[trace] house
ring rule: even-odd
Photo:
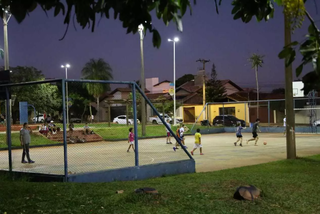
[[[158,77],[154,77],[152,78],[147,78],[146,81],[146,89],[150,92],[147,92],[151,94],[156,93],[168,93],[170,88],[174,87],[172,86],[170,86],[171,81],[167,80],[166,80],[159,82],[159,78]]]
[[[203,84],[202,82],[197,82],[196,80],[192,80],[185,83],[176,89],[176,99],[181,102],[181,103],[190,105],[191,104],[202,104],[203,100],[202,98]],[[230,80],[221,80],[221,84],[225,89],[227,98],[232,100],[231,96],[230,98],[228,96],[232,94],[236,93],[240,91],[243,91],[243,89]],[[228,101],[227,99],[224,101]]]

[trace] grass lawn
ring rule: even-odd
[[[286,160],[265,164],[207,173],[190,174],[138,181],[129,182],[95,183],[80,184],[74,183],[30,183],[23,181],[0,181],[0,213],[104,213],[137,213],[142,214],[167,213],[188,214],[209,213],[223,213],[227,214],[238,213],[270,214],[279,213],[320,213],[320,187],[319,183],[320,171],[320,155],[296,160]],[[237,187],[246,184],[252,184],[262,189],[263,193],[261,198],[253,202],[247,201],[238,201],[233,199],[233,194]],[[154,187],[159,191],[159,195],[143,195],[133,193],[134,189],[142,187]],[[116,194],[116,190],[124,190],[124,194]]]
[[[31,146],[39,145],[54,144],[58,143],[60,142],[52,141],[44,137],[36,135],[32,134],[34,135],[31,135]],[[12,142],[12,146],[15,147],[20,146],[20,138],[19,140],[20,134],[18,133],[13,133],[11,134]],[[0,133],[0,148],[7,148],[6,140],[6,136],[4,133]]]
[[[125,139],[128,137],[129,129],[129,128],[134,126],[119,125],[108,127],[105,124],[102,129],[101,127],[103,126],[96,126],[95,127],[93,123],[94,128],[92,129],[104,139],[111,140],[121,139]],[[147,125],[146,128],[146,133],[147,133],[146,137],[157,137],[161,136],[165,137],[166,135],[166,130],[164,126],[162,125]],[[141,137],[142,135],[142,129],[140,124],[138,127],[138,136]],[[190,135],[191,131],[192,125],[186,125],[189,129],[189,131],[185,133]],[[203,128],[207,129],[207,127],[205,127],[197,125],[193,128],[195,129],[199,128],[205,129]],[[176,127],[172,127],[172,131],[176,132]],[[215,127],[210,127],[213,128],[217,128]]]

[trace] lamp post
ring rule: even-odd
[[[8,40],[8,31],[7,26],[8,28],[8,23],[11,17],[11,14],[9,8],[3,8],[3,18],[2,16],[3,21],[4,39],[4,51],[3,49],[4,55],[4,64],[5,70],[9,70],[9,57]],[[10,115],[7,115],[6,113],[6,121],[11,120],[12,116],[12,105],[11,100],[10,98],[9,109]]]
[[[67,124],[69,124],[69,107],[68,92],[68,82],[66,82],[66,100],[67,104],[66,106],[67,120]],[[60,67],[65,69],[66,79],[68,79],[67,74],[68,68],[70,68],[70,65],[68,64],[64,64],[66,65],[60,65],[62,66]]]
[[[174,88],[174,92],[173,96],[174,95],[173,99],[174,103],[174,111],[173,109],[174,117],[174,125],[176,125],[176,73],[175,56],[175,46],[176,42],[180,41],[178,40],[180,39],[176,37],[173,39],[168,39],[169,42],[173,42],[173,80]]]
[[[144,27],[141,23],[138,27],[138,29],[140,36],[140,43],[141,61],[141,77],[140,82],[142,91],[145,92],[145,82],[144,65],[144,56],[143,47],[144,31]],[[145,136],[146,134],[146,114],[145,105],[145,101],[142,97],[141,102],[141,116],[142,132],[142,136]]]

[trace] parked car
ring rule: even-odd
[[[246,125],[244,120],[241,120],[232,115],[219,115],[221,116],[216,116],[213,120],[213,125],[218,126],[218,125],[231,126],[237,126],[238,123],[241,123],[241,126],[244,127],[246,126],[244,125]]]
[[[40,122],[43,123],[44,121],[44,116],[45,115],[41,114],[39,115],[38,115],[32,118],[32,121],[36,123],[36,122]]]
[[[159,118],[158,116],[152,116],[154,117],[149,117],[149,122],[153,123],[154,124],[162,124],[162,122]],[[164,114],[164,119],[166,122],[168,119],[171,124],[173,123],[173,118],[172,118],[166,114]],[[176,123],[178,123],[178,124],[183,122],[182,119],[180,119],[176,118]],[[161,118],[163,114],[160,114]]]
[[[119,116],[118,116],[113,119],[113,123],[120,124],[125,124],[127,123],[126,116],[127,115],[121,115]],[[128,123],[131,125],[133,124],[134,120],[132,119],[128,119]],[[138,120],[137,118],[137,123],[140,124],[139,118]]]
[[[320,126],[320,119],[315,121],[314,120],[313,126]]]

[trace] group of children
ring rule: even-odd
[[[190,153],[194,156],[194,151],[199,148],[200,152],[200,155],[204,155],[202,152],[201,135],[199,127],[196,131],[195,136],[195,141],[193,149]],[[251,141],[255,141],[255,146],[257,146],[257,143],[259,139],[257,132],[261,132],[259,126],[260,119],[256,119],[256,122],[253,124],[252,131],[253,138],[248,140],[247,139],[247,144]],[[180,124],[177,129],[176,131],[176,135],[179,139],[181,143],[181,147],[182,145],[186,150],[184,134],[185,130],[183,124]],[[240,145],[242,148],[242,141],[243,137],[242,134],[242,130],[247,128],[241,126],[241,123],[239,123],[236,132],[237,141],[233,143],[236,147],[238,145],[237,144],[240,140]],[[129,145],[127,151],[128,153],[131,147],[135,152],[134,145],[134,137],[133,128],[130,128],[129,131],[128,141]],[[167,120],[166,126],[167,124],[166,131],[167,133],[166,144],[172,144],[171,139],[171,134],[169,129],[171,129],[171,125],[169,120]],[[173,149],[175,152],[178,148],[179,144],[177,141]]]
[[[256,122],[253,124],[252,131],[253,138],[248,140],[247,139],[247,144],[251,141],[255,141],[255,144],[253,145],[257,146],[257,143],[259,139],[257,132],[259,132],[257,131],[261,132],[259,127],[260,119],[256,119]],[[242,123],[239,123],[237,128],[236,133],[237,141],[235,142],[234,143],[235,146],[237,146],[237,144],[240,140],[240,145],[242,148],[242,138],[243,138],[242,134],[242,130],[245,129],[246,129],[246,127],[242,127],[241,124]]]

